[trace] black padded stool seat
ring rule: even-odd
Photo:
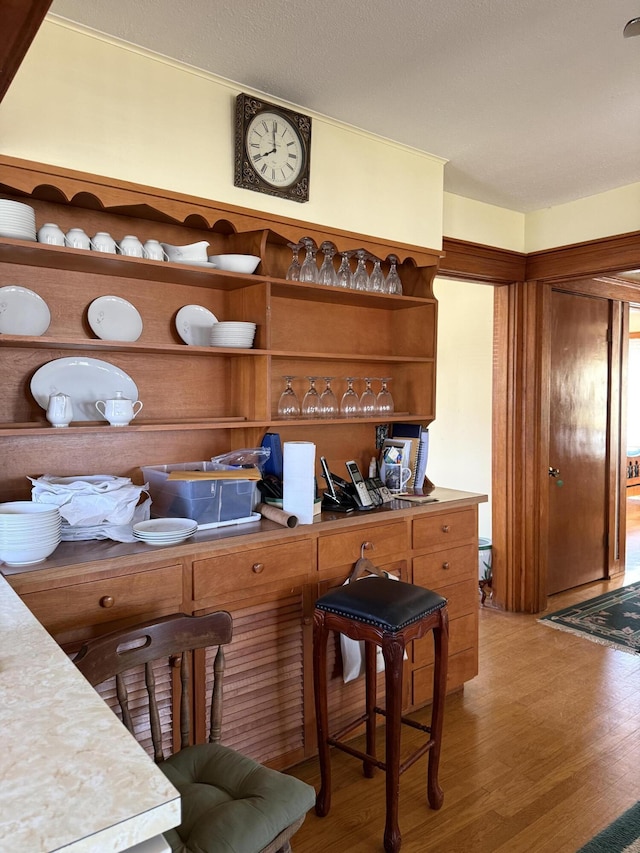
[[[448,646],[448,621],[447,600],[431,590],[382,576],[365,578],[330,591],[316,601],[314,616],[314,679],[321,785],[316,801],[316,813],[323,817],[329,813],[331,796],[330,745],[363,760],[364,776],[372,777],[376,766],[386,772],[386,820],[383,846],[387,853],[397,853],[402,845],[398,822],[399,776],[425,753],[429,752],[427,792],[430,807],[440,809],[444,795],[438,783],[438,773],[446,682]],[[334,734],[329,733],[327,698],[327,639],[330,631],[337,631],[355,640],[363,640],[365,644],[366,712]],[[423,636],[433,631],[435,653],[433,698],[430,726],[425,726],[402,716],[403,655],[408,643]],[[428,740],[401,763],[400,756],[400,733],[402,723],[429,734]],[[385,664],[385,709],[376,706],[376,646],[380,646]],[[386,717],[385,745],[385,762],[376,758],[376,714]],[[342,739],[363,723],[366,723],[366,752],[359,751]]]

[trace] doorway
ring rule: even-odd
[[[629,580],[630,574],[640,580],[640,306],[631,304],[629,314],[629,334],[627,344],[627,381],[626,385],[627,417],[627,443],[624,474],[626,478],[626,547],[625,580]]]

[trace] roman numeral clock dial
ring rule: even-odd
[[[236,143],[234,185],[301,202],[307,201],[309,197],[309,159],[311,128],[311,118],[242,94],[237,97],[236,112]]]

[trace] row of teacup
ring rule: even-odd
[[[55,245],[87,250],[92,249],[99,252],[113,254],[117,253],[132,257],[142,257],[153,260],[165,260],[167,255],[159,241],[155,239],[149,239],[143,244],[135,235],[127,235],[117,242],[108,232],[97,232],[91,239],[82,228],[74,227],[69,229],[66,233],[57,225],[53,223],[46,223],[38,229],[37,238],[39,242]]]

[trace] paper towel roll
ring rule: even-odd
[[[294,442],[284,442],[283,449],[283,511],[297,516],[300,524],[313,524],[313,516],[315,493],[315,444],[311,442]]]

